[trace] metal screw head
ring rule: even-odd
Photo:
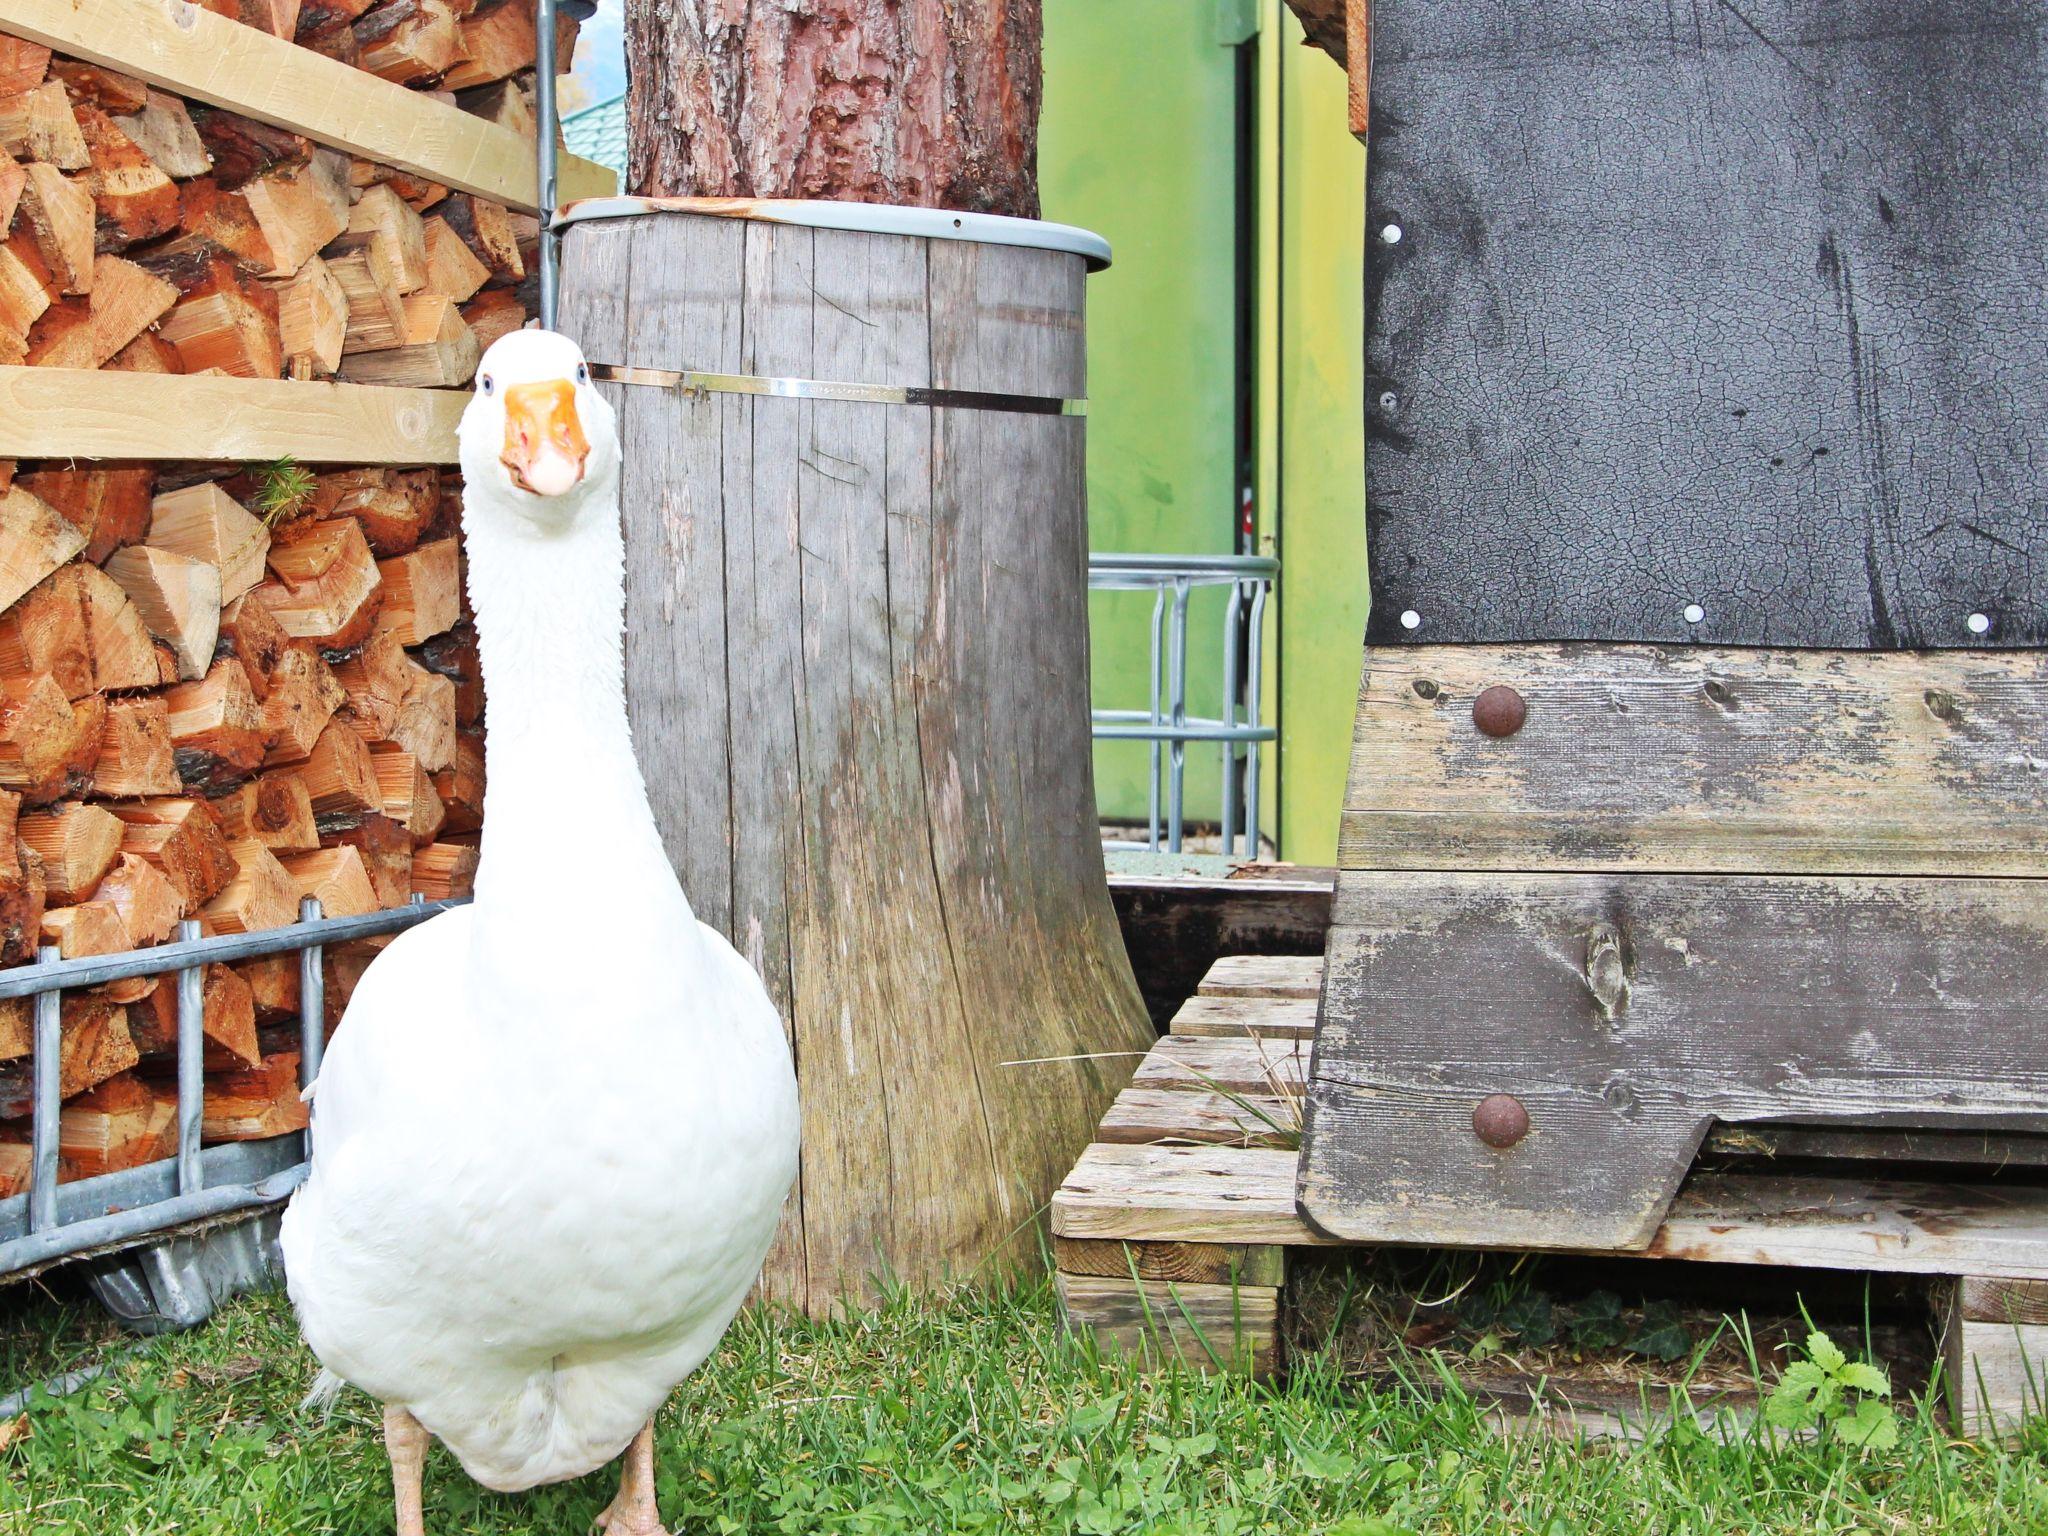
[[[1696,603],[1686,605],[1683,611],[1683,617],[1688,624],[1696,625],[1704,621],[1705,614],[1704,608]]]
[[[1482,733],[1490,737],[1503,738],[1515,734],[1525,723],[1527,711],[1525,701],[1518,691],[1508,685],[1492,685],[1480,692],[1474,700],[1472,713],[1475,726]]]
[[[1419,612],[1413,609],[1409,609],[1402,612],[1399,620],[1403,628],[1412,631],[1420,627],[1422,620]]]
[[[1488,1147],[1503,1150],[1516,1146],[1530,1131],[1530,1118],[1525,1107],[1512,1095],[1500,1093],[1482,1099],[1473,1112],[1472,1121],[1475,1133]]]
[[[1393,391],[1383,391],[1378,398],[1378,404],[1382,410],[1391,412],[1397,409],[1399,405],[1399,398],[1397,393]]]
[[[1967,629],[1974,635],[1983,635],[1989,632],[1991,625],[1991,620],[1987,615],[1981,612],[1972,612],[1967,618]]]
[[[1396,222],[1388,222],[1379,233],[1384,244],[1392,245],[1400,243],[1404,236],[1404,232],[1401,226]]]

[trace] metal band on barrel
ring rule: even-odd
[[[646,368],[591,362],[590,375],[600,381],[678,390],[688,393],[719,393],[757,396],[919,406],[1027,414],[1080,417],[1087,414],[1087,400],[954,389],[859,384],[805,379]]]

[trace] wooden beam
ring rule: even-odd
[[[537,212],[537,176],[532,142],[448,104],[179,0],[9,0],[0,29],[81,59],[125,72],[188,99],[202,101],[527,212]],[[561,202],[616,192],[616,177],[605,167],[564,154],[557,177]]]
[[[246,461],[292,456],[302,463],[389,464],[457,463],[455,431],[468,392],[306,382],[7,366],[0,368],[0,458],[70,459],[107,458]]]
[[[1372,57],[1372,0],[1349,0],[1345,15],[1346,51],[1350,129],[1362,142],[1369,139],[1370,84]]]

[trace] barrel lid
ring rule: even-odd
[[[687,197],[664,198],[616,196],[584,199],[568,204],[556,213],[556,228],[581,221],[671,213],[758,220],[830,229],[969,241],[1065,252],[1082,256],[1092,272],[1110,266],[1112,249],[1103,237],[1075,226],[1013,217],[921,207],[823,200]]]

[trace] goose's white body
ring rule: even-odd
[[[756,1277],[796,1169],[796,1086],[781,1024],[756,974],[722,937],[695,921],[660,843],[627,733],[622,688],[623,553],[616,502],[617,449],[610,411],[585,383],[575,397],[591,436],[587,504],[566,514],[494,474],[503,420],[474,402],[463,426],[466,541],[490,713],[484,838],[474,903],[401,935],[364,974],[318,1074],[312,1172],[286,1214],[283,1236],[289,1286],[307,1341],[329,1371],[410,1413],[488,1487],[514,1489],[583,1474],[618,1456],[677,1384],[712,1351]],[[523,332],[496,344],[482,368],[571,371],[554,352],[528,357],[510,342],[568,343]]]

